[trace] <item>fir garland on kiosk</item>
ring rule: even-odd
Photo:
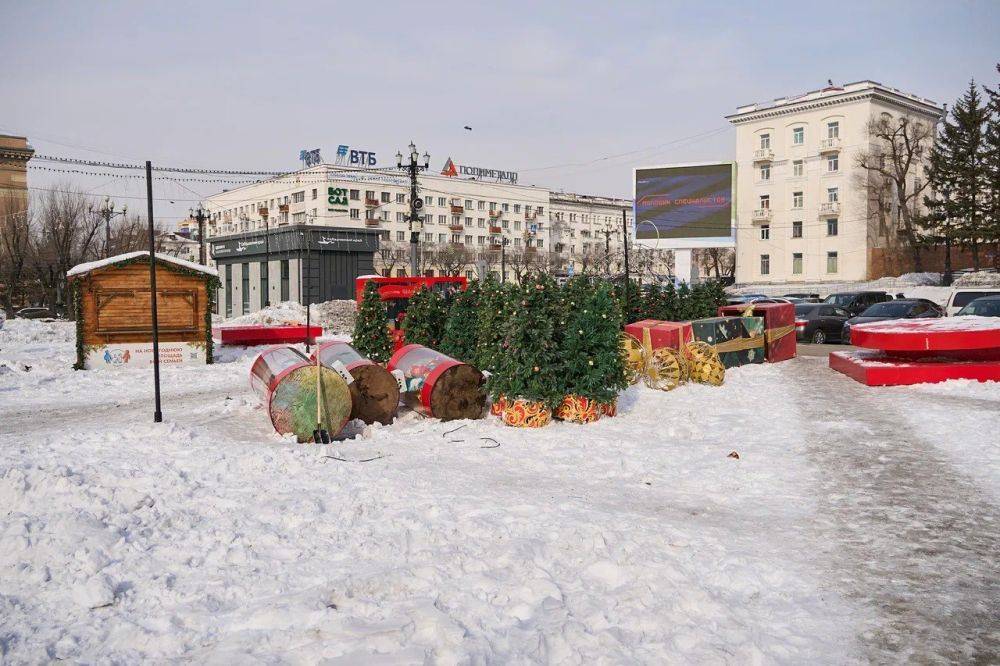
[[[352,338],[352,346],[362,355],[375,362],[384,364],[390,359],[392,352],[392,344],[388,328],[387,309],[379,294],[378,285],[375,280],[369,280],[365,285],[362,298],[354,326]]]

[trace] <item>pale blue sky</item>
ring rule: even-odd
[[[411,138],[432,154],[432,167],[439,169],[449,155],[459,163],[520,171],[522,182],[595,194],[629,195],[632,165],[733,157],[733,134],[723,117],[740,104],[821,88],[829,77],[837,83],[871,79],[950,104],[972,77],[996,85],[995,62],[1000,59],[1000,2],[838,2],[834,3],[588,2],[532,3],[344,2],[22,2],[0,1],[0,129],[29,135],[39,152],[98,158],[114,156],[174,165],[262,169],[295,169],[299,149],[319,147],[331,162],[338,143],[374,150],[385,165]],[[138,184],[79,179],[96,191],[138,197],[144,190]],[[195,195],[171,184],[157,195],[176,198],[173,213]],[[187,184],[200,195],[214,192],[215,185]],[[33,185],[51,182],[53,175],[31,173]],[[594,162],[596,158],[628,152],[626,156]]]

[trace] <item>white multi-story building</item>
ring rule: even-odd
[[[551,192],[545,188],[427,174],[420,174],[418,195],[423,201],[421,238],[421,272],[431,275],[458,271],[470,277],[487,272],[499,273],[502,253],[507,265],[507,278],[515,278],[534,265],[562,274],[586,271],[621,271],[623,242],[622,217],[624,210],[629,227],[632,223],[632,204],[630,200]],[[406,175],[322,164],[268,181],[250,184],[211,196],[204,203],[210,215],[206,236],[212,242],[224,237],[299,224],[377,230],[381,239],[374,269],[385,275],[407,275],[409,270],[409,214],[410,182]],[[662,261],[664,275],[667,261]]]
[[[854,165],[857,154],[874,148],[866,127],[872,118],[904,116],[933,127],[944,111],[934,102],[868,80],[840,86],[833,86],[793,97],[742,106],[726,118],[736,126],[737,194],[736,279],[740,283],[868,280],[873,277],[873,255],[886,247],[888,230],[880,227],[870,205],[866,187],[866,172]]]

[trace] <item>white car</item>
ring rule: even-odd
[[[970,287],[966,288],[956,288],[950,295],[947,301],[945,310],[947,316],[953,316],[966,305],[972,301],[983,296],[1000,295],[1000,287]]]

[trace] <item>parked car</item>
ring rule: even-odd
[[[861,291],[859,292],[843,292],[831,294],[824,299],[824,303],[831,304],[846,310],[853,316],[857,316],[873,305],[892,300],[892,296],[883,291]]]
[[[737,305],[746,304],[768,298],[768,296],[764,294],[744,294],[727,297],[727,304],[732,305]]]
[[[27,307],[19,310],[15,313],[15,318],[30,319],[38,319],[47,318],[52,316],[49,309],[44,307]]]
[[[833,305],[822,303],[800,303],[795,306],[795,328],[797,341],[818,344],[836,341],[841,342],[845,322],[850,318],[850,314],[844,309]]]
[[[842,341],[851,342],[850,333],[851,327],[858,324],[881,321],[902,319],[925,318],[939,318],[944,316],[943,310],[932,301],[925,299],[900,299],[875,304],[868,308],[858,316],[852,317],[843,324]]]
[[[956,315],[959,311],[974,300],[985,296],[1000,295],[1000,288],[994,287],[977,287],[975,288],[959,288],[954,290],[949,297],[945,309],[948,316]]]
[[[963,316],[970,315],[992,317],[1000,317],[1000,294],[981,297],[970,302],[957,312],[955,316]]]
[[[811,302],[809,299],[818,299],[814,302],[819,302],[819,293],[791,293],[789,294],[784,294],[783,296],[784,298],[805,300]]]

